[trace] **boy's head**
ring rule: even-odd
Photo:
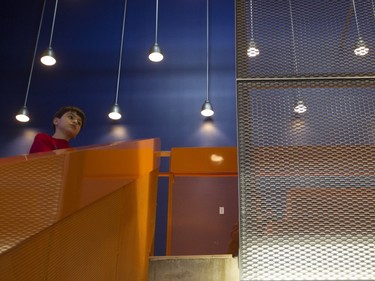
[[[81,127],[81,128],[84,126],[86,118],[85,113],[80,108],[73,106],[63,106],[65,107],[61,107],[54,115],[54,119],[57,118],[59,118],[60,119],[64,114],[68,112],[72,112],[79,116],[80,117],[82,122]],[[55,128],[55,123],[54,126]]]

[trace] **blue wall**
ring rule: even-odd
[[[35,134],[40,131],[52,133],[52,116],[59,107],[65,105],[75,105],[84,109],[87,115],[87,122],[80,134],[71,144],[77,146],[108,143],[116,141],[159,137],[163,150],[169,150],[173,147],[204,146],[236,146],[235,55],[234,14],[234,1],[210,0],[209,61],[209,93],[215,112],[212,122],[205,122],[199,111],[206,97],[206,1],[190,0],[159,0],[158,42],[166,58],[159,65],[148,61],[148,52],[154,42],[155,28],[155,0],[128,0],[119,99],[123,117],[119,122],[113,122],[106,116],[115,100],[121,33],[122,16],[124,1],[116,0],[71,0],[59,1],[52,44],[58,60],[54,67],[44,67],[39,61],[40,54],[48,46],[55,2],[47,0],[46,7],[27,104],[32,120],[24,124],[19,123],[13,118],[24,103],[43,2],[23,0],[19,1],[2,1],[0,5],[0,30],[2,38],[0,46],[0,94],[1,104],[0,119],[2,131],[0,138],[0,157],[4,157],[27,153]],[[160,181],[155,251],[158,256],[164,254],[165,248],[167,182]]]
[[[2,132],[0,139],[0,157],[26,153],[36,132],[43,131],[52,133],[51,119],[56,109],[63,105],[78,105],[86,111],[88,119],[85,127],[72,145],[77,146],[106,143],[119,140],[160,137],[163,151],[180,146],[236,146],[234,2],[230,1],[210,0],[209,71],[209,95],[215,110],[213,122],[206,124],[199,112],[206,95],[206,1],[190,0],[175,1],[171,0],[159,0],[158,42],[165,56],[165,60],[158,64],[150,62],[147,57],[148,51],[154,42],[155,24],[155,1],[137,0],[128,0],[119,99],[119,104],[124,114],[121,121],[113,122],[106,115],[115,101],[117,73],[121,35],[122,16],[124,1],[116,0],[104,1],[92,0],[75,1],[71,0],[59,1],[52,44],[58,60],[57,65],[50,67],[43,66],[39,61],[40,54],[48,45],[55,1],[47,0],[46,7],[27,104],[32,120],[24,125],[19,123],[13,118],[24,102],[43,1],[1,2],[0,7],[0,28],[3,40],[0,45],[0,88],[2,109],[0,113]]]

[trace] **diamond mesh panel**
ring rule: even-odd
[[[283,79],[238,81],[237,85],[239,144],[240,222],[240,242],[241,280],[375,280],[375,130],[375,99],[374,93],[375,81],[371,79]],[[293,111],[294,106],[301,98],[308,109],[304,114],[298,114]]]
[[[284,77],[303,76],[307,77],[316,76],[320,77],[329,76],[359,76],[374,75],[375,51],[375,38],[374,34],[375,24],[374,1],[356,1],[354,6],[351,0],[344,1],[336,0],[318,0],[314,1],[298,0],[270,0],[266,1],[252,0],[236,0],[237,78],[264,77]],[[364,40],[370,50],[366,56],[356,56],[353,51],[359,36]],[[254,40],[260,52],[258,56],[250,58],[246,55],[250,39]]]
[[[277,1],[237,0],[236,5],[236,46],[239,170],[240,200],[240,264],[241,280],[375,280],[375,194],[374,147],[375,109],[374,103],[375,17],[374,1],[341,1],[333,0],[301,1],[291,0]],[[359,39],[364,41],[370,52],[363,56],[358,56],[353,52]],[[247,56],[248,47],[255,45],[260,53],[256,56]],[[293,112],[296,105],[308,111],[301,114]]]

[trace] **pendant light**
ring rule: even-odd
[[[28,81],[25,98],[23,106],[18,112],[16,116],[14,117],[20,122],[27,122],[30,120],[28,108],[27,110],[27,104],[29,92],[34,66],[36,54],[37,49],[40,35],[41,28],[43,20],[46,2],[46,0],[44,0],[39,26],[35,45],[34,50],[32,62],[29,75]]]
[[[52,23],[51,32],[50,36],[49,45],[47,49],[42,53],[41,59],[40,59],[43,64],[47,66],[51,66],[55,64],[56,62],[55,54],[51,46],[52,42],[53,35],[55,22],[57,9],[58,1],[59,0],[56,0],[55,3],[54,13]]]
[[[355,2],[356,1],[352,0],[353,8],[355,19],[356,26],[358,37],[358,38],[355,45],[354,51],[355,55],[359,56],[363,56],[367,54],[369,51],[369,49],[365,42],[362,38],[360,34],[359,26],[358,21],[356,9]]]
[[[207,17],[206,15],[207,20],[206,29],[207,27],[206,36],[206,99],[202,106],[201,113],[202,116],[207,117],[214,115],[213,107],[212,106],[209,100],[209,0],[207,0]]]
[[[123,14],[122,26],[121,39],[119,56],[118,69],[117,82],[115,99],[115,103],[112,107],[110,112],[108,115],[110,119],[114,120],[118,120],[122,117],[120,108],[118,104],[119,89],[120,79],[122,61],[123,45],[124,38],[125,24],[126,18],[127,4],[127,0],[125,0]]]
[[[294,107],[294,112],[300,114],[304,113],[305,111],[306,113],[307,108],[304,104],[302,99],[297,99],[297,101]]]
[[[155,40],[154,44],[150,50],[149,55],[149,59],[154,62],[158,62],[162,61],[164,57],[159,46],[157,42],[158,40],[158,0],[156,0],[156,8],[155,27]]]
[[[258,47],[254,40],[253,27],[253,4],[252,0],[249,1],[250,5],[250,39],[249,46],[247,52],[248,57],[254,57],[258,56],[260,52],[259,51]]]
[[[295,38],[294,25],[293,18],[292,5],[291,0],[289,0],[290,19],[291,21],[292,41],[292,47],[294,63],[295,73],[297,75],[299,70],[298,69],[298,64],[296,50]],[[307,111],[307,108],[303,101],[300,89],[297,89],[297,100],[294,106],[294,112],[298,114],[301,114]]]

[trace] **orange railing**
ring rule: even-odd
[[[134,280],[147,281],[148,257],[152,254],[155,222],[158,167],[159,169],[160,144],[158,139],[143,140],[63,150],[55,152],[19,156],[0,159],[0,280]]]

